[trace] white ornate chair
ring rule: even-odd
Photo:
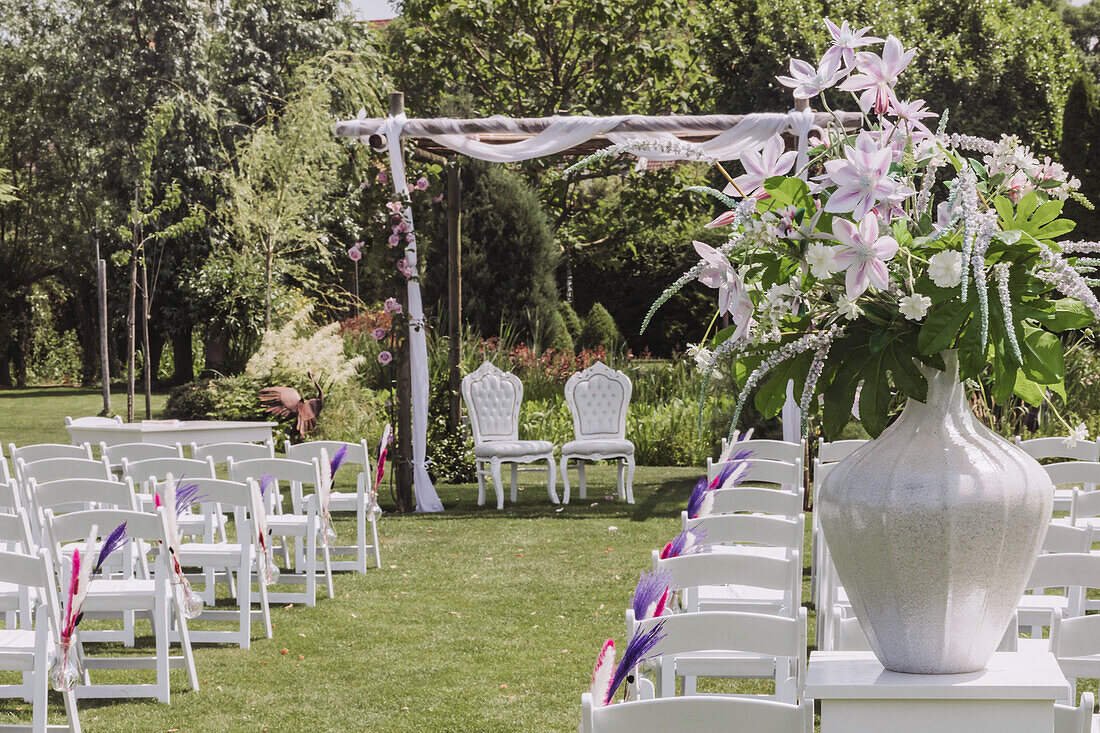
[[[628,377],[620,371],[613,370],[601,362],[597,362],[590,367],[571,376],[565,386],[565,397],[573,418],[575,438],[562,447],[561,467],[564,489],[563,502],[568,503],[570,496],[568,473],[569,460],[574,461],[577,467],[581,499],[586,498],[585,461],[618,459],[617,485],[619,496],[634,504],[632,484],[635,467],[633,443],[625,438],[626,418],[633,387]]]
[[[516,503],[518,464],[547,460],[548,492],[552,504],[560,503],[556,491],[556,467],[553,444],[547,441],[518,440],[518,422],[523,393],[522,383],[514,374],[504,372],[489,362],[485,362],[476,370],[463,378],[461,386],[462,395],[468,411],[475,445],[474,449],[478,483],[478,505],[485,504],[485,475],[490,473],[496,493],[498,509],[503,509],[504,504],[501,463],[512,463],[511,484],[511,501]],[[487,471],[484,466],[487,462],[491,468]]]

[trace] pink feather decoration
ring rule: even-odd
[[[76,615],[74,607],[74,602],[78,596],[80,580],[80,569],[81,561],[79,547],[73,550],[69,591],[66,601],[65,620],[62,636],[66,638],[70,637],[75,626],[74,621]]]
[[[599,706],[604,705],[608,695],[610,683],[615,669],[615,649],[613,639],[607,639],[598,656],[593,671],[590,687],[590,691],[594,705]]]
[[[657,618],[661,616],[666,607],[670,592],[670,588],[666,587],[665,591],[657,602],[651,618]]]
[[[378,457],[375,480],[375,487],[379,486],[384,475],[387,456],[389,446],[392,442],[392,426],[388,423],[385,427],[380,443]]]

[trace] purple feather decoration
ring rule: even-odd
[[[707,533],[705,528],[700,527],[685,530],[680,533],[670,542],[665,547],[660,556],[661,559],[665,559],[694,554],[700,546]]]
[[[109,555],[120,548],[129,540],[126,531],[126,523],[124,522],[114,529],[103,542],[92,572],[97,575]]]
[[[640,621],[650,619],[658,614],[654,610],[662,607],[661,599],[668,591],[671,585],[672,575],[669,570],[642,572],[633,597],[632,606],[636,620]]]
[[[332,458],[330,462],[330,476],[334,477],[336,473],[346,460],[348,449],[347,445],[341,445]]]
[[[191,508],[195,504],[207,497],[205,494],[199,495],[200,490],[198,484],[192,484],[182,485],[182,478],[176,485],[175,505],[177,518],[181,516]]]
[[[688,516],[693,519],[697,517],[699,510],[702,506],[705,494],[710,488],[706,478],[702,476],[696,484],[692,491],[688,501],[687,508]]]
[[[260,477],[259,488],[261,497],[265,496],[266,492],[275,482],[274,476],[270,474],[265,474]]]
[[[630,640],[612,677],[604,703],[609,705],[615,693],[630,672],[642,662],[652,656],[651,651],[665,636],[663,631],[664,621],[660,621],[648,630],[635,634]]]

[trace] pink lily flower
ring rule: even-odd
[[[925,100],[919,99],[905,102],[894,100],[891,104],[888,113],[908,123],[908,128],[913,137],[917,140],[932,136],[932,132],[920,121],[924,119],[940,117],[938,114],[927,111]]]
[[[765,198],[767,195],[763,188],[764,181],[771,177],[787,175],[793,167],[797,156],[796,151],[784,152],[784,143],[781,136],[777,135],[768,140],[761,151],[747,151],[739,157],[746,173],[734,179],[737,187],[747,196],[755,198]],[[740,195],[731,183],[723,191],[728,195]]]
[[[858,138],[855,146],[845,146],[845,158],[825,161],[826,175],[837,187],[825,205],[824,210],[831,213],[853,212],[853,218],[863,220],[878,201],[894,195],[899,185],[889,175],[893,154],[891,148],[878,148],[872,137],[864,131]]]
[[[860,105],[865,112],[873,108],[879,114],[885,114],[892,103],[897,101],[894,92],[894,87],[897,82],[898,76],[910,63],[915,53],[915,48],[905,51],[899,39],[891,34],[886,40],[882,56],[869,52],[859,52],[855,57],[856,67],[860,73],[851,76],[839,85],[839,89],[846,91],[863,91],[859,98]]]
[[[751,317],[754,311],[753,303],[741,278],[736,272],[725,255],[702,242],[694,241],[692,246],[707,265],[698,277],[699,282],[709,287],[718,289],[719,303],[719,313],[729,313],[737,327],[732,337],[735,340],[741,338],[752,323]]]
[[[832,87],[842,75],[838,62],[827,54],[823,58],[816,69],[808,62],[797,59],[790,59],[789,66],[791,76],[777,76],[776,79],[783,85],[793,89],[793,96],[797,99],[809,99],[815,97],[825,89]]]
[[[827,60],[834,62],[838,67],[842,65],[846,68],[851,68],[853,64],[855,55],[855,49],[883,42],[883,39],[865,35],[870,29],[870,25],[853,31],[849,26],[848,21],[843,21],[839,27],[827,18],[824,22],[833,40],[833,44],[825,53],[822,58],[823,63]]]
[[[838,218],[833,220],[833,233],[841,244],[835,255],[836,264],[846,270],[846,294],[849,300],[855,300],[870,286],[885,290],[889,282],[889,275],[886,263],[896,255],[899,245],[892,236],[879,236],[879,226],[877,216],[865,216],[858,227],[850,221]]]

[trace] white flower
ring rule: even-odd
[[[963,259],[962,253],[954,250],[948,250],[933,255],[929,261],[928,275],[935,285],[942,288],[956,287],[961,283]]]
[[[840,269],[835,258],[836,251],[834,247],[817,242],[809,244],[806,254],[806,260],[812,274],[815,278],[824,279],[829,277]]]
[[[931,303],[931,299],[918,293],[914,293],[911,295],[902,297],[899,301],[899,310],[908,320],[919,320],[924,317]]]
[[[861,314],[861,310],[856,303],[854,299],[849,299],[846,295],[842,295],[837,302],[838,310],[846,319],[851,320],[855,319]]]
[[[687,349],[687,354],[694,359],[697,367],[700,371],[704,370],[708,368],[713,358],[713,352],[700,345],[692,344],[688,344]]]
[[[1079,423],[1073,430],[1063,441],[1064,446],[1071,449],[1076,447],[1077,443],[1088,439],[1089,435],[1089,431],[1084,423]]]

